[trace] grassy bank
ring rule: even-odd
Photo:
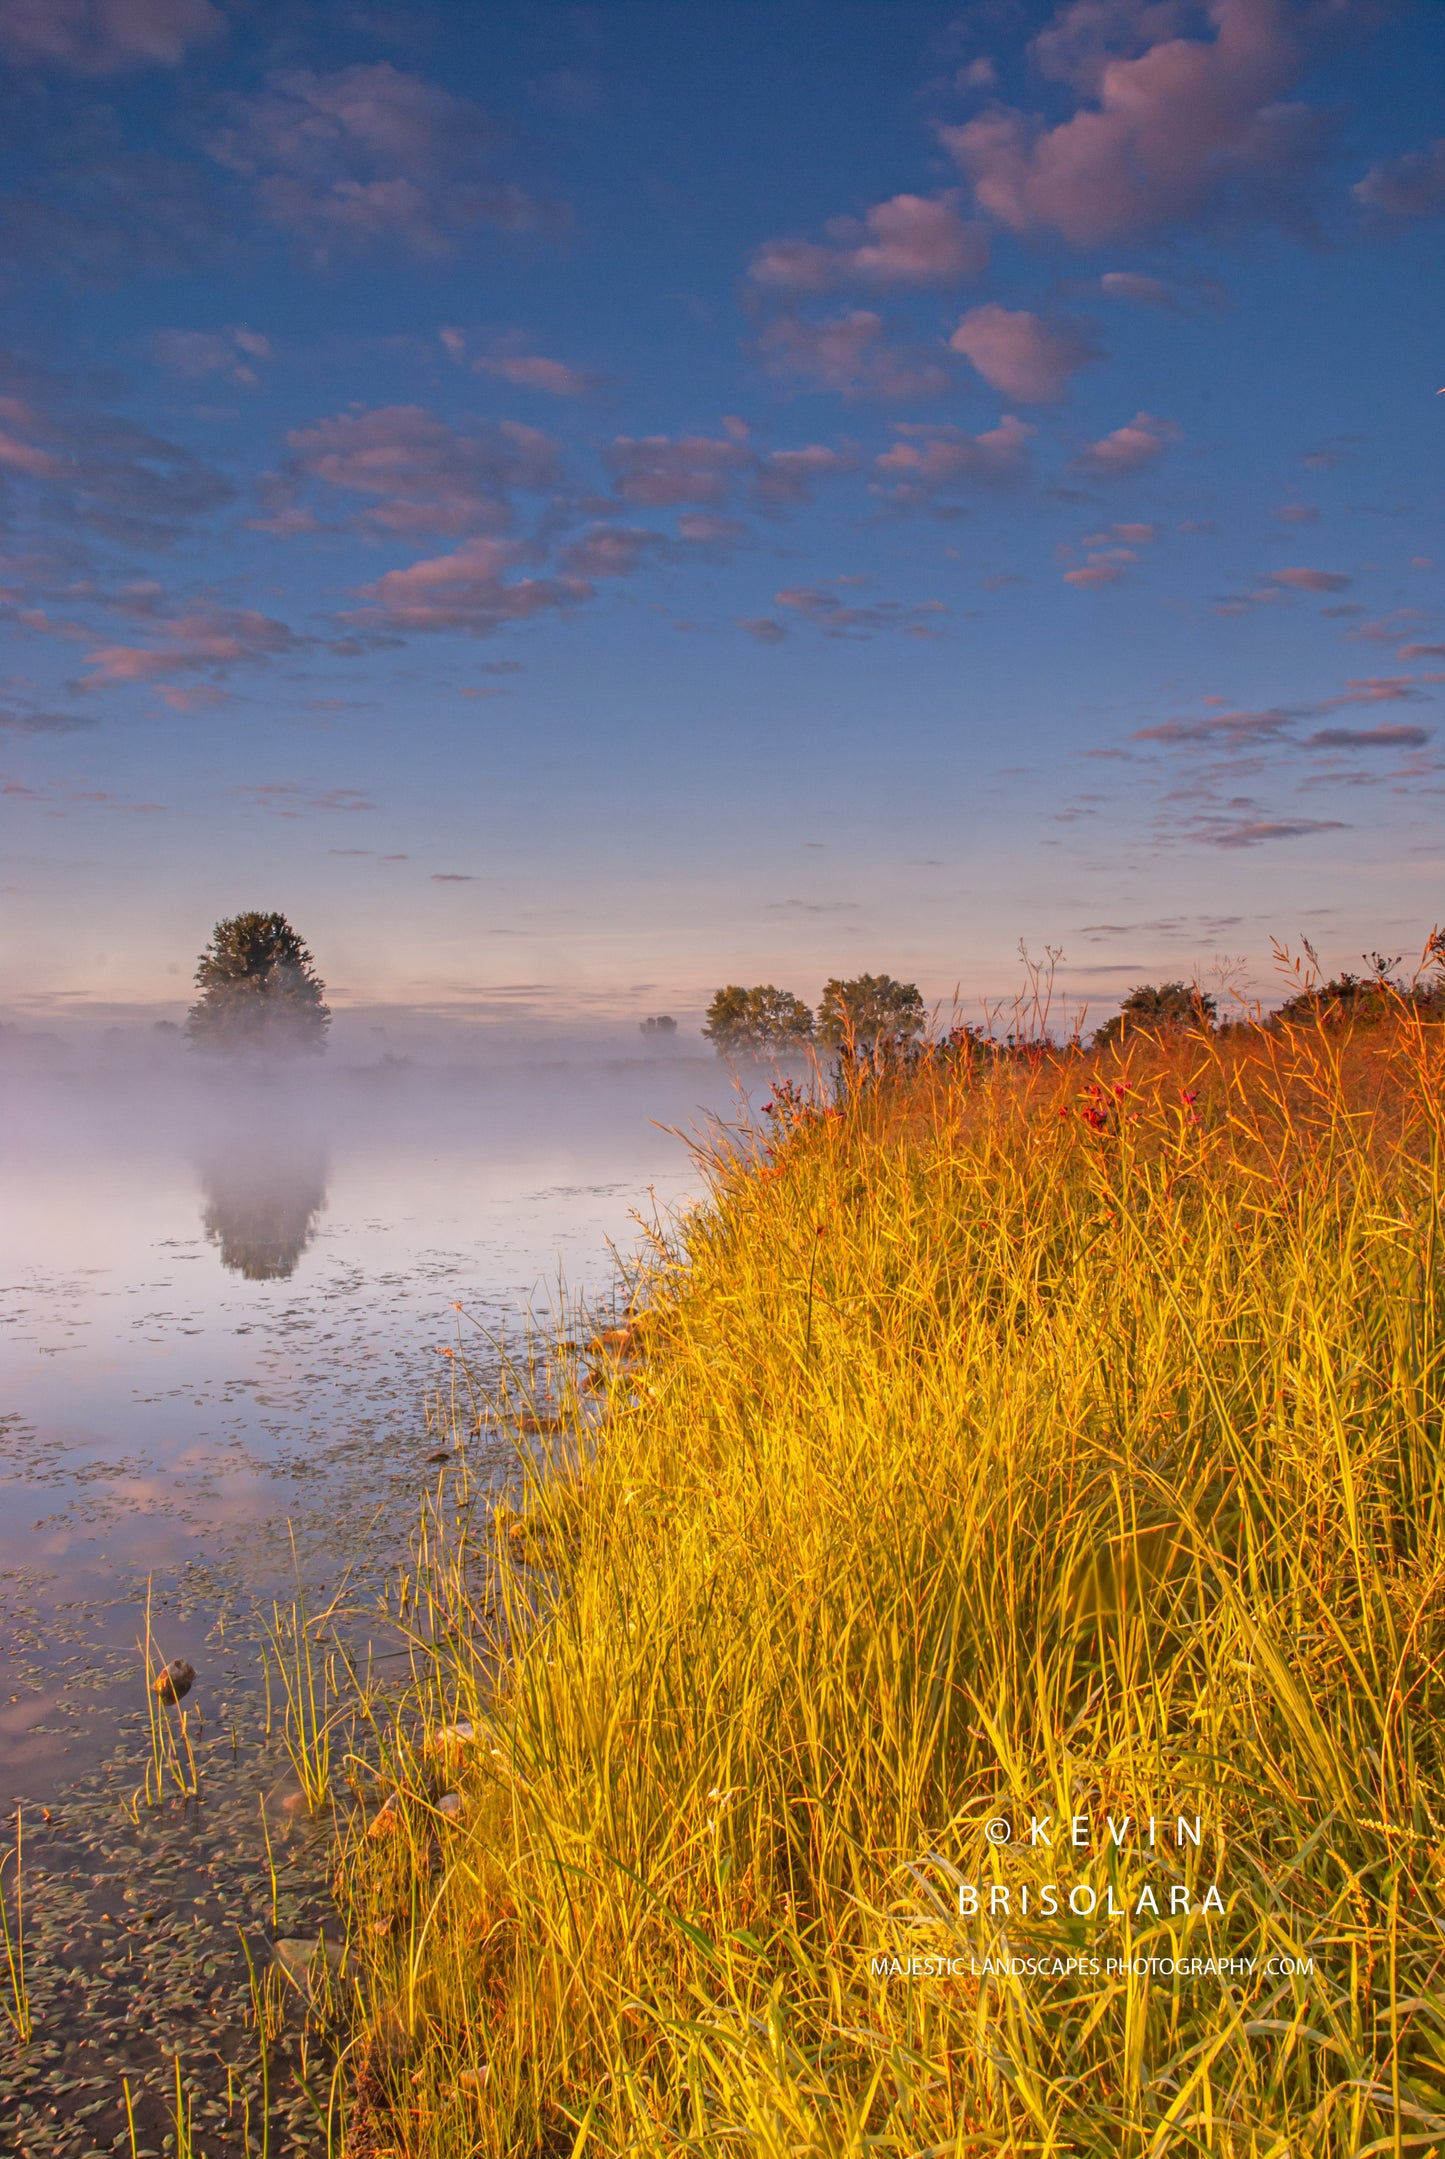
[[[1445,1467],[1442,1463],[1442,1031],[1405,1015],[1369,1032],[1249,1031],[971,1067],[934,1062],[835,1111],[775,1116],[769,1148],[712,1163],[712,1197],[640,1283],[641,1321],[589,1396],[558,1360],[563,1410],[602,1404],[600,1432],[495,1528],[459,1486],[433,1513],[406,1604],[418,1617],[417,1685],[378,1737],[378,1789],[397,1793],[383,1820],[359,1821],[341,1869],[362,1996],[351,2149],[429,2155],[552,2152],[1327,2154],[1445,2150]]]

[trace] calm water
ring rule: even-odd
[[[735,1112],[727,1078],[710,1059],[667,1057],[585,1064],[542,1060],[484,1069],[325,1068],[292,1081],[236,1080],[171,1062],[127,1075],[74,1071],[7,1078],[0,1134],[0,1637],[7,1659],[0,1688],[0,1797],[49,1798],[115,1743],[118,1717],[138,1701],[136,1640],[149,1579],[164,1653],[188,1655],[199,1670],[194,1706],[215,1718],[246,1672],[227,1649],[225,1629],[290,1578],[293,1531],[310,1577],[329,1585],[348,1561],[383,1560],[409,1526],[429,1476],[423,1394],[438,1381],[437,1346],[518,1332],[520,1315],[554,1308],[560,1287],[604,1296],[640,1235],[632,1215],[677,1207],[699,1186],[685,1143],[658,1126],[699,1130],[707,1111]]]

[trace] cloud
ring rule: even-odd
[[[1030,443],[1038,431],[1013,415],[1004,415],[996,427],[973,436],[953,425],[893,423],[893,447],[875,457],[873,493],[884,495],[899,508],[917,506],[967,483],[1011,484],[1028,473]]]
[[[166,545],[190,521],[231,501],[234,492],[228,481],[188,450],[119,415],[79,405],[69,385],[0,352],[0,481],[20,483],[47,512],[113,539],[145,546]]]
[[[678,534],[682,541],[696,547],[724,548],[732,546],[747,536],[748,528],[742,521],[701,511],[683,513],[678,520]]]
[[[1264,606],[1285,602],[1291,593],[1304,592],[1324,594],[1339,592],[1349,588],[1353,581],[1346,573],[1325,571],[1306,566],[1290,566],[1277,571],[1257,574],[1253,590],[1219,599],[1214,603],[1213,612],[1222,617],[1238,617]],[[1361,609],[1350,604],[1322,610],[1323,614],[1337,617],[1361,613]]]
[[[899,632],[928,639],[934,635],[933,619],[949,612],[942,602],[930,601],[911,606],[892,601],[868,603],[851,599],[846,595],[866,580],[854,578],[832,579],[829,586],[789,588],[776,593],[774,605],[789,609],[831,638],[866,638],[881,632]]]
[[[173,272],[203,264],[212,269],[233,238],[205,172],[151,150],[118,151],[107,130],[98,145],[91,131],[78,127],[70,136],[56,128],[47,107],[48,128],[20,150],[27,183],[0,196],[0,259],[23,268],[31,279],[57,278],[72,286],[118,287],[136,270]]]
[[[148,645],[99,645],[85,655],[91,672],[84,680],[87,687],[141,683],[177,673],[198,672],[224,673],[239,663],[275,658],[298,650],[303,642],[288,626],[256,611],[197,606],[162,623],[158,642]]]
[[[1045,72],[1068,83],[1084,101],[1070,119],[1051,127],[1040,116],[1001,106],[940,133],[945,147],[972,184],[978,206],[1014,234],[1053,230],[1075,246],[1087,247],[1225,210],[1238,214],[1298,216],[1302,187],[1323,149],[1323,124],[1311,108],[1282,101],[1303,63],[1307,11],[1284,0],[1211,0],[1212,39],[1183,37],[1184,8],[1081,0],[1060,11],[1032,48]]]
[[[566,549],[560,558],[563,569],[576,578],[591,579],[631,575],[646,558],[666,549],[668,544],[663,535],[651,530],[602,525]]]
[[[1176,423],[1141,411],[1129,422],[1086,447],[1071,461],[1073,469],[1099,479],[1131,478],[1154,465],[1171,445],[1182,439],[1182,431]]]
[[[1305,837],[1325,832],[1350,828],[1340,820],[1289,819],[1279,820],[1230,820],[1218,818],[1198,820],[1194,835],[1215,846],[1232,849],[1266,844],[1272,841]]]
[[[966,313],[948,341],[952,350],[965,356],[984,379],[1003,394],[1023,402],[1052,402],[1064,396],[1071,376],[1099,354],[1100,349],[1090,330],[1080,325],[1047,320],[1029,311],[1011,311],[996,303],[988,303]]]
[[[590,394],[598,385],[599,376],[553,358],[527,351],[523,339],[510,339],[494,342],[486,352],[468,354],[466,334],[457,328],[443,328],[439,335],[443,348],[458,365],[464,365],[477,374],[495,377],[516,387],[561,399],[576,399]]]
[[[460,235],[484,222],[515,231],[559,223],[559,211],[483,176],[501,141],[491,121],[471,101],[384,62],[323,74],[301,70],[278,76],[263,92],[233,101],[231,122],[211,135],[206,147],[218,165],[249,182],[261,215],[279,229],[311,244],[318,257],[376,241],[401,242],[428,255],[446,254]]]
[[[1285,568],[1265,574],[1263,582],[1290,590],[1315,593],[1335,593],[1349,588],[1353,581],[1347,574],[1300,566]]]
[[[887,288],[944,285],[978,274],[987,266],[989,250],[985,230],[959,219],[956,195],[929,198],[903,193],[869,209],[862,220],[844,217],[830,221],[826,244],[790,238],[770,241],[754,252],[747,275],[761,288],[793,295],[814,295],[853,285]]]
[[[1078,588],[1108,587],[1122,582],[1140,559],[1139,550],[1155,543],[1159,536],[1159,525],[1147,522],[1123,522],[1085,536],[1079,544],[1087,551],[1083,564],[1064,568],[1063,582]],[[1064,564],[1073,564],[1075,549],[1069,544],[1058,550]]]
[[[526,557],[520,543],[476,536],[451,553],[390,572],[361,590],[360,597],[372,603],[349,619],[406,632],[456,630],[479,636],[491,635],[502,627],[548,612],[565,611],[593,597],[593,585],[579,576],[508,578]]]
[[[1445,137],[1437,138],[1427,149],[1374,165],[1351,191],[1365,209],[1390,217],[1402,218],[1428,216],[1445,210]]]
[[[1270,514],[1278,522],[1291,525],[1302,525],[1318,523],[1320,513],[1316,507],[1302,502],[1294,501],[1276,507]]]
[[[819,481],[853,469],[852,454],[816,444],[792,450],[759,452],[736,429],[721,439],[698,435],[674,438],[662,435],[641,438],[619,437],[603,451],[603,459],[620,499],[640,507],[655,508],[690,506],[708,508],[726,503],[739,488],[746,487],[760,507],[779,508],[809,502]]]
[[[1445,643],[1408,643],[1399,648],[1398,656],[1403,662],[1425,657],[1445,657]]]
[[[393,406],[337,414],[286,436],[287,466],[266,485],[264,527],[282,532],[307,528],[316,521],[296,504],[304,482],[312,479],[339,493],[373,498],[348,519],[354,530],[451,535],[507,529],[512,520],[511,489],[544,490],[555,485],[561,472],[555,444],[541,431],[512,421],[454,429],[422,406]]]
[[[1340,750],[1389,749],[1419,749],[1432,740],[1431,731],[1417,726],[1401,725],[1381,725],[1371,729],[1328,728],[1320,730],[1306,739],[1304,747],[1310,749]]]
[[[829,902],[808,902],[795,898],[765,903],[765,911],[784,913],[830,914],[861,911],[861,903],[837,900]]]
[[[1138,552],[1125,546],[1090,552],[1082,565],[1065,570],[1062,578],[1065,583],[1078,588],[1092,588],[1109,586],[1122,582],[1139,559]]]
[[[1411,677],[1352,678],[1343,693],[1310,703],[1257,710],[1232,710],[1220,700],[1206,699],[1202,702],[1217,707],[1203,716],[1159,722],[1137,730],[1131,739],[1174,747],[1207,746],[1233,752],[1273,742],[1285,742],[1300,748],[1330,748],[1372,743],[1396,747],[1386,740],[1394,731],[1386,727],[1354,735],[1350,730],[1322,730],[1302,743],[1290,731],[1301,721],[1320,718],[1342,709],[1417,700],[1422,694]],[[1412,735],[1419,730],[1404,728],[1401,735]],[[1324,738],[1337,735],[1339,741]]]
[[[264,335],[241,326],[230,326],[219,332],[173,329],[158,330],[149,341],[153,357],[184,379],[195,381],[218,377],[239,387],[258,387],[261,379],[253,363],[271,357],[270,340]]]
[[[1181,303],[1174,288],[1154,277],[1132,272],[1108,272],[1100,276],[1099,290],[1108,297],[1127,300],[1173,312],[1182,312]]]
[[[430,881],[441,883],[455,884],[478,881],[473,873],[431,873]]]
[[[760,644],[774,644],[782,641],[788,636],[785,626],[772,617],[739,618],[738,626]]]
[[[225,19],[207,0],[0,0],[0,53],[15,66],[51,66],[95,77],[147,65],[178,66],[190,48],[214,41],[225,34]]]
[[[945,395],[953,386],[948,367],[930,352],[894,346],[887,341],[882,317],[866,309],[814,322],[790,314],[779,318],[759,336],[755,346],[773,376],[798,378],[813,387],[853,398],[907,399]]]
[[[13,705],[0,705],[0,732],[33,735],[56,735],[90,729],[98,724],[94,717],[55,712],[43,709],[24,708]]]
[[[808,445],[800,449],[770,452],[760,458],[754,473],[753,488],[757,501],[766,506],[799,505],[812,501],[819,481],[853,471],[856,461],[852,454],[821,445]]]
[[[285,818],[296,818],[310,811],[349,813],[374,811],[376,804],[355,790],[339,788],[315,792],[295,783],[258,783],[239,787],[236,792],[255,806]]]
[[[686,504],[712,504],[724,501],[738,477],[754,468],[754,453],[742,442],[697,436],[680,437],[654,436],[643,438],[618,437],[602,454],[616,491],[624,500],[642,507],[661,508]]]

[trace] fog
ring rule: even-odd
[[[241,1068],[195,1058],[177,1034],[144,1027],[0,1033],[0,1634],[17,1646],[0,1714],[0,1793],[49,1794],[111,1739],[111,1709],[134,1694],[135,1633],[148,1579],[168,1616],[167,1648],[214,1672],[218,1619],[245,1613],[287,1580],[293,1528],[306,1566],[331,1580],[348,1557],[381,1565],[410,1525],[429,1476],[424,1396],[438,1381],[437,1350],[461,1339],[482,1358],[574,1294],[605,1302],[646,1221],[685,1206],[701,1189],[687,1140],[745,1107],[729,1071],[699,1042],[432,1039],[352,1038],[324,1058]]]

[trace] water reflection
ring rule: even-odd
[[[324,1147],[318,1137],[293,1133],[255,1132],[233,1135],[209,1147],[198,1163],[206,1200],[202,1218],[207,1238],[219,1245],[222,1266],[250,1281],[288,1279],[314,1237],[318,1217],[327,1202],[327,1165]]]

